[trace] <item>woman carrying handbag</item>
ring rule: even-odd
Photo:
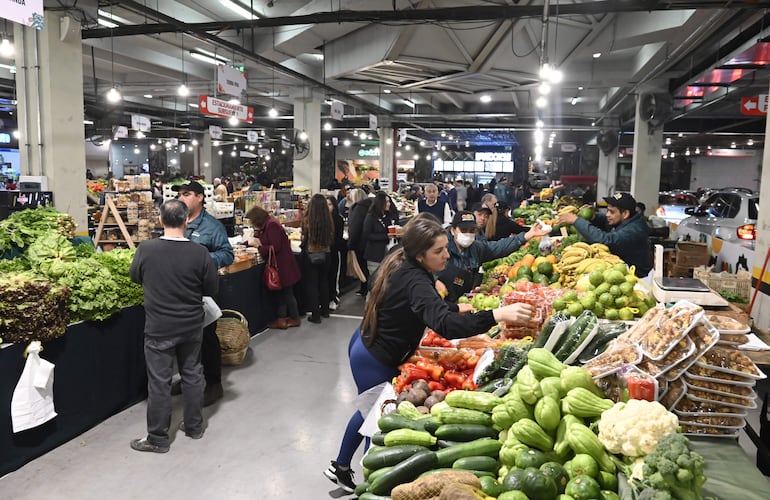
[[[279,222],[261,207],[255,206],[247,212],[246,216],[254,229],[254,237],[249,239],[248,244],[257,248],[266,263],[266,274],[262,276],[266,286],[275,300],[277,318],[266,326],[272,329],[286,329],[290,327],[298,327],[301,323],[296,299],[293,292],[293,286],[300,280],[301,274],[285,231]],[[279,289],[273,289],[269,282],[275,282],[268,269],[272,260],[272,267],[277,268],[278,272]]]
[[[307,302],[310,315],[307,320],[314,323],[321,323],[321,317],[329,317],[330,308],[329,279],[331,261],[330,254],[332,245],[334,241],[334,227],[332,217],[328,207],[326,198],[320,194],[316,194],[311,197],[302,225],[302,243],[307,295]]]

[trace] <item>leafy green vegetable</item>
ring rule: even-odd
[[[135,249],[116,249],[111,251],[95,254],[95,259],[101,264],[103,268],[109,271],[119,288],[119,300],[123,307],[143,304],[143,291],[142,286],[134,282],[130,279],[129,272],[130,266],[135,254]]]
[[[742,297],[734,293],[724,290],[719,292],[720,296],[727,300],[731,302],[745,304],[749,302]]]
[[[6,219],[0,222],[0,254],[3,254],[15,247],[24,248],[37,239],[53,232],[69,238],[74,236],[75,224],[73,219],[70,215],[58,212],[53,207],[40,207],[24,210],[12,214]]]

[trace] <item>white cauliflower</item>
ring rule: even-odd
[[[598,426],[599,430],[599,439],[609,452],[632,457],[638,457],[646,455],[655,451],[658,442],[662,437],[677,431],[679,424],[677,416],[667,410],[660,403],[633,399],[625,403],[617,403],[610,409],[603,412]]]

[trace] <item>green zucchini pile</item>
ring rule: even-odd
[[[407,405],[396,413],[382,416],[378,423],[380,431],[372,437],[372,446],[363,459],[365,481],[355,489],[362,500],[389,498],[396,500],[415,500],[433,498],[498,498],[502,500],[572,500],[595,499],[610,500],[618,498],[615,464],[589,426],[604,411],[615,404],[604,397],[587,372],[581,368],[566,365],[547,349],[537,347],[529,350],[524,366],[518,371],[509,392],[502,397],[488,392],[454,391],[447,394],[445,401],[433,405],[430,415],[419,415]],[[460,490],[474,496],[462,496],[453,485],[458,477],[438,474],[453,471],[469,471],[479,479],[478,487],[465,480]],[[428,484],[418,477],[438,475]]]

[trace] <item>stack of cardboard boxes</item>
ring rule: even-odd
[[[676,250],[674,254],[674,262],[668,267],[669,271],[668,275],[674,277],[692,277],[694,268],[700,266],[708,266],[711,256],[708,247],[705,243],[700,243],[685,241],[681,241],[676,244]]]

